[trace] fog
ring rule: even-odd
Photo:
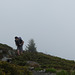
[[[29,41],[32,37],[34,39],[36,44],[37,50],[38,52],[42,52],[48,54],[71,60],[75,60],[75,0],[36,0],[38,1],[34,0],[0,0],[0,42],[4,44],[8,44],[10,46],[14,48],[16,48],[14,41],[14,37],[17,36],[21,36],[24,41],[24,50]]]

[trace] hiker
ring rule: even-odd
[[[20,38],[22,37],[17,37],[16,35],[15,39],[15,43],[17,47],[17,51],[18,55],[22,54],[23,52],[23,47],[24,41]]]
[[[21,53],[22,55],[23,50],[23,46],[24,42],[21,37],[19,37],[20,45],[22,49]]]

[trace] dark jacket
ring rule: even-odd
[[[19,40],[15,40],[16,45],[19,47],[20,45],[20,41]]]
[[[19,40],[15,40],[15,42],[18,47],[23,46],[24,41],[21,39],[17,39]]]
[[[23,46],[24,41],[21,39],[19,39],[20,45],[21,46]]]

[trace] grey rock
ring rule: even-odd
[[[2,60],[3,61],[13,60],[12,59],[12,58],[3,57]]]
[[[2,51],[4,50],[0,50],[0,53],[4,52]]]
[[[31,61],[27,61],[27,64],[32,67],[40,67],[40,66],[37,62]]]

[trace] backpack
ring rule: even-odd
[[[20,36],[19,38],[20,44],[22,44],[23,46],[24,42]]]

